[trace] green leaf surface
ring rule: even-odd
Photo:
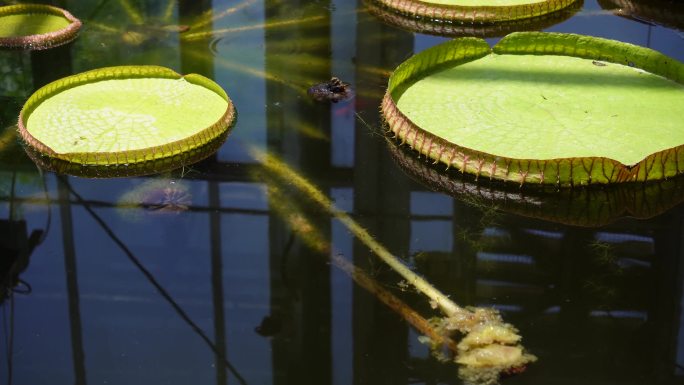
[[[649,155],[684,143],[684,131],[681,118],[681,109],[684,104],[684,86],[662,77],[620,64],[606,63],[568,56],[504,55],[491,54],[481,59],[432,74],[415,83],[403,93],[397,101],[398,108],[418,126],[451,142],[480,151],[511,158],[544,159],[583,157],[607,157],[628,165],[634,165]]]
[[[184,78],[176,79],[143,78],[108,80],[83,85],[67,90],[44,101],[30,116],[27,122],[27,129],[35,137],[58,153],[63,154],[74,152],[115,152],[147,148],[183,139],[219,120],[226,110],[227,102],[211,90],[188,82]]]
[[[26,36],[43,34],[57,31],[69,27],[70,21],[62,16],[43,14],[18,14],[16,15],[0,15],[0,37]]]

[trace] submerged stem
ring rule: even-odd
[[[322,209],[341,222],[353,234],[396,272],[423,294],[445,314],[434,329],[437,336],[457,332],[465,335],[455,348],[455,361],[460,364],[459,375],[467,384],[492,385],[498,383],[500,373],[516,373],[521,371],[530,363],[536,361],[536,357],[526,352],[520,343],[521,337],[511,324],[504,323],[500,314],[495,309],[475,308],[471,310],[460,307],[423,278],[412,271],[369,234],[365,229],[346,213],[336,208],[331,200],[312,184],[283,162],[274,156],[252,146],[248,150],[267,170],[299,190]],[[363,279],[361,275],[356,276],[358,269],[342,260],[333,258],[333,262],[353,276],[360,285],[368,284],[367,288],[386,304],[394,309],[393,297],[387,296],[370,282]],[[405,319],[412,323],[414,313],[402,313],[404,307],[397,307]],[[429,334],[434,344],[445,339],[436,340]],[[422,317],[418,316],[417,325]],[[313,225],[306,228],[312,229]]]
[[[332,201],[313,185],[284,163],[275,157],[253,147],[249,150],[255,158],[261,160],[265,167],[291,183],[299,189],[326,211],[342,223],[362,242],[394,270],[419,291],[428,297],[438,305],[444,314],[450,317],[455,316],[460,313],[469,312],[453,302],[445,295],[420,276],[415,273],[377,241],[365,229],[346,213],[336,208]]]

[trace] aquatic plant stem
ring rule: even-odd
[[[181,40],[189,41],[201,39],[246,31],[268,29],[316,22],[324,19],[324,16],[313,16],[311,17],[303,18],[270,22],[258,24],[239,27],[227,28],[219,29],[212,31],[189,33],[181,35]]]
[[[245,380],[236,369],[217,348],[211,340],[180,306],[159,282],[155,278],[152,274],[139,260],[117,235],[113,231],[106,223],[74,189],[67,181],[65,177],[58,177],[60,182],[66,186],[71,194],[76,198],[78,202],[91,216],[111,239],[115,242],[128,258],[140,271],[155,288],[160,294],[173,308],[176,312],[209,347],[215,354],[221,358],[226,366],[235,377],[239,383],[245,385],[247,384]]]
[[[162,20],[164,20],[164,22],[170,22],[172,17],[173,17],[173,12],[176,7],[177,3],[177,0],[168,0],[168,2],[163,13]]]
[[[232,14],[253,4],[257,0],[246,0],[241,3],[230,7],[226,9],[215,15],[213,14],[213,10],[208,11],[203,15],[201,20],[191,25],[192,30],[199,29],[208,25],[215,21]]]
[[[266,178],[268,185],[268,197],[273,209],[277,212],[284,221],[288,223],[293,232],[309,247],[322,255],[329,256],[332,265],[344,272],[358,285],[373,295],[381,302],[401,316],[418,331],[429,338],[436,345],[446,345],[452,352],[457,353],[457,343],[451,338],[438,330],[426,319],[379,283],[362,269],[356,266],[342,255],[333,251],[330,243],[304,213],[286,194],[271,176],[258,175],[255,179],[262,181]]]
[[[327,212],[345,225],[347,229],[410,284],[437,304],[437,305],[446,316],[450,317],[470,312],[451,301],[448,297],[433,286],[426,280],[415,273],[377,241],[365,229],[346,213],[336,208],[332,201],[313,185],[286,164],[275,157],[251,146],[249,150],[253,157],[261,161],[264,167],[295,186]]]

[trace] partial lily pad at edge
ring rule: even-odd
[[[57,7],[39,4],[23,4],[19,5],[0,6],[0,48],[40,50],[54,47],[69,43],[76,38],[82,25],[81,21],[65,10]]]
[[[658,180],[681,174],[684,170],[684,131],[678,115],[684,93],[684,64],[650,49],[605,39],[569,34],[522,32],[509,35],[492,48],[482,39],[464,38],[449,41],[417,54],[400,65],[390,78],[381,109],[390,129],[403,142],[434,160],[474,175],[516,183],[567,186]],[[421,100],[415,104],[406,104],[414,99]],[[627,142],[630,148],[620,147]],[[617,154],[611,159],[607,154]]]
[[[484,38],[499,37],[518,31],[535,31],[545,29],[562,22],[574,16],[583,6],[583,0],[578,0],[560,10],[538,16],[522,19],[501,21],[494,23],[483,23],[455,22],[416,17],[397,12],[382,5],[376,0],[364,0],[365,5],[369,12],[388,24],[413,32],[429,34],[440,36],[459,37],[471,36]]]
[[[409,17],[425,19],[437,24],[452,23],[489,24],[534,18],[559,11],[574,4],[577,0],[487,0],[483,1],[461,0],[371,0],[389,11]]]
[[[116,171],[114,176],[143,174],[179,167],[207,156],[220,146],[234,122],[236,114],[232,101],[221,87],[211,80],[199,75],[193,74],[183,76],[167,68],[154,66],[125,66],[98,69],[67,77],[46,85],[31,96],[22,109],[19,119],[19,132],[34,159],[49,169],[70,173],[74,171],[95,176],[103,176],[103,168]]]

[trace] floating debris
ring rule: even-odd
[[[329,81],[317,84],[309,88],[307,92],[312,98],[320,102],[324,102],[329,101],[335,103],[342,101],[351,99],[353,97],[354,93],[349,83],[342,82],[338,77],[332,77]]]

